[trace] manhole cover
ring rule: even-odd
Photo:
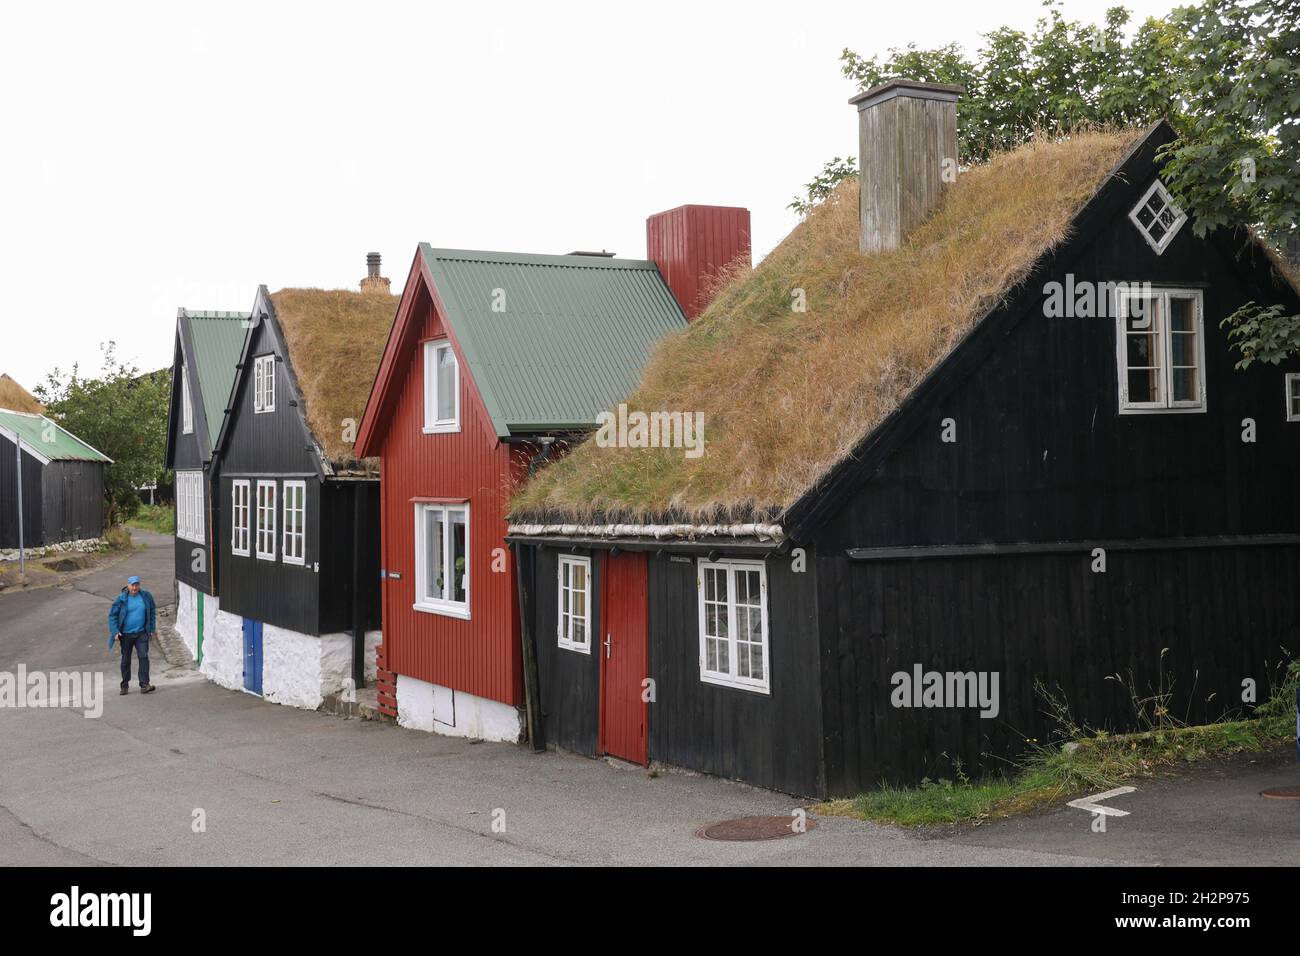
[[[1288,786],[1268,789],[1261,792],[1261,796],[1268,798],[1291,800],[1300,800],[1300,786]]]
[[[755,841],[775,839],[799,835],[803,830],[810,830],[816,827],[816,821],[803,816],[754,816],[723,821],[703,826],[696,831],[696,835],[702,838],[723,841]],[[795,829],[796,825],[802,829]]]

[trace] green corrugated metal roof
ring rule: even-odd
[[[184,317],[189,320],[191,340],[195,354],[192,358],[199,379],[198,386],[199,398],[204,408],[209,436],[209,448],[215,447],[245,337],[247,314],[238,312],[202,311],[185,310]]]
[[[540,430],[595,427],[598,412],[610,409],[637,386],[652,345],[668,333],[685,328],[686,320],[653,262],[588,256],[557,256],[437,249],[422,243],[420,248],[448,313],[449,321],[499,436]],[[496,290],[502,290],[505,309],[494,312],[494,303],[502,300]]]
[[[0,430],[11,439],[16,434],[28,448],[51,460],[78,460],[111,463],[110,459],[63,428],[46,416],[0,409]]]

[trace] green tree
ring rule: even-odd
[[[102,368],[98,377],[83,377],[75,364],[68,375],[57,368],[48,374],[46,382],[35,387],[36,395],[58,423],[114,460],[105,471],[105,494],[110,523],[117,523],[137,512],[140,502],[137,489],[165,474],[165,453],[171,385],[169,368],[142,375],[139,369],[118,359],[113,341],[102,345]]]
[[[1199,236],[1218,228],[1249,227],[1280,249],[1300,226],[1300,0],[1275,0],[1242,4],[1207,0],[1198,5],[1177,9],[1170,19],[1184,36],[1185,57],[1190,65],[1185,86],[1186,109],[1180,124],[1180,139],[1165,151],[1170,187],[1179,201],[1194,214],[1194,229]],[[1239,368],[1260,360],[1274,364],[1300,352],[1300,316],[1284,304],[1251,302],[1223,321],[1240,354]]]

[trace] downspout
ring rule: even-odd
[[[537,439],[541,446],[541,448],[539,452],[530,457],[528,467],[527,477],[530,479],[534,476],[538,467],[550,459],[555,440],[553,436],[544,436]]]
[[[521,645],[525,694],[525,707],[527,731],[530,747],[533,752],[543,752],[545,748],[541,707],[540,682],[535,635],[532,613],[532,599],[534,594],[535,564],[535,548],[531,545],[512,543],[520,618]]]

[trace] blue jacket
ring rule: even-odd
[[[126,600],[128,596],[128,589],[124,586],[114,601],[108,614],[108,647],[112,648],[116,636],[120,631],[126,612]],[[145,601],[146,617],[145,631],[151,634],[156,632],[156,606],[152,593],[142,588],[138,594]]]

